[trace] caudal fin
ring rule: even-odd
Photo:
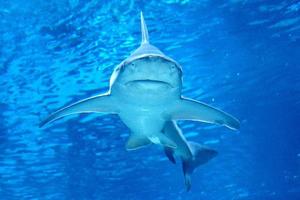
[[[182,159],[182,166],[184,175],[185,183],[188,192],[191,188],[191,175],[196,168],[201,165],[204,164],[213,158],[218,154],[217,151],[214,150],[200,144],[193,142],[188,142],[188,146],[189,145],[193,155],[193,158],[191,159],[186,160]]]

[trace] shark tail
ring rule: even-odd
[[[141,44],[149,43],[149,38],[147,26],[144,19],[142,11],[140,14],[141,22],[141,27],[142,39]]]
[[[218,154],[217,151],[214,150],[200,144],[193,142],[188,142],[188,144],[191,150],[193,156],[191,158],[187,158],[181,157],[182,162],[182,166],[184,177],[184,179],[187,191],[191,190],[191,175],[196,168],[201,165],[206,163]],[[174,151],[170,148],[165,148],[165,153],[171,162],[175,164]]]
[[[193,156],[191,159],[182,159],[182,166],[185,182],[185,184],[188,192],[191,188],[191,175],[196,168],[201,165],[206,163],[218,154],[217,151],[214,150],[200,144],[193,142],[188,142],[189,145],[191,149]]]

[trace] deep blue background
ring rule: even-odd
[[[293,200],[300,199],[300,7],[300,1],[260,1],[234,0],[226,1],[190,0],[136,1],[30,0],[0,0],[0,199],[44,199],[132,199],[221,200],[236,199]],[[221,127],[187,121],[179,123],[188,140],[197,141],[217,150],[220,154],[215,159],[198,169],[192,176],[193,186],[191,192],[186,193],[180,165],[175,166],[168,162],[158,145],[132,152],[126,152],[124,146],[129,132],[123,123],[115,116],[84,115],[67,117],[42,129],[38,129],[38,123],[51,112],[74,101],[104,92],[108,89],[108,81],[113,68],[130,54],[139,45],[140,37],[139,11],[144,12],[152,43],[183,66],[184,74],[184,96],[203,101],[229,112],[241,120],[241,130],[236,132]]]

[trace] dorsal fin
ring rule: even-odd
[[[149,39],[147,26],[144,19],[143,14],[141,11],[141,27],[142,39],[141,44],[149,43]]]

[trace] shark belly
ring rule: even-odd
[[[119,96],[124,102],[120,111],[119,116],[122,121],[129,129],[131,133],[126,146],[126,150],[132,150],[140,148],[152,143],[159,144],[173,148],[175,148],[176,144],[166,136],[162,132],[165,122],[164,116],[162,115],[164,108],[164,102],[158,101],[158,97],[148,97],[148,100],[144,99],[147,94],[143,95],[143,93],[132,98],[127,97],[129,96]]]
[[[131,131],[132,133],[147,136],[145,137],[150,137],[161,132],[162,129],[164,124],[164,120],[159,116],[159,113],[144,107],[134,106],[127,106],[123,107],[119,115],[120,118],[124,123]]]

